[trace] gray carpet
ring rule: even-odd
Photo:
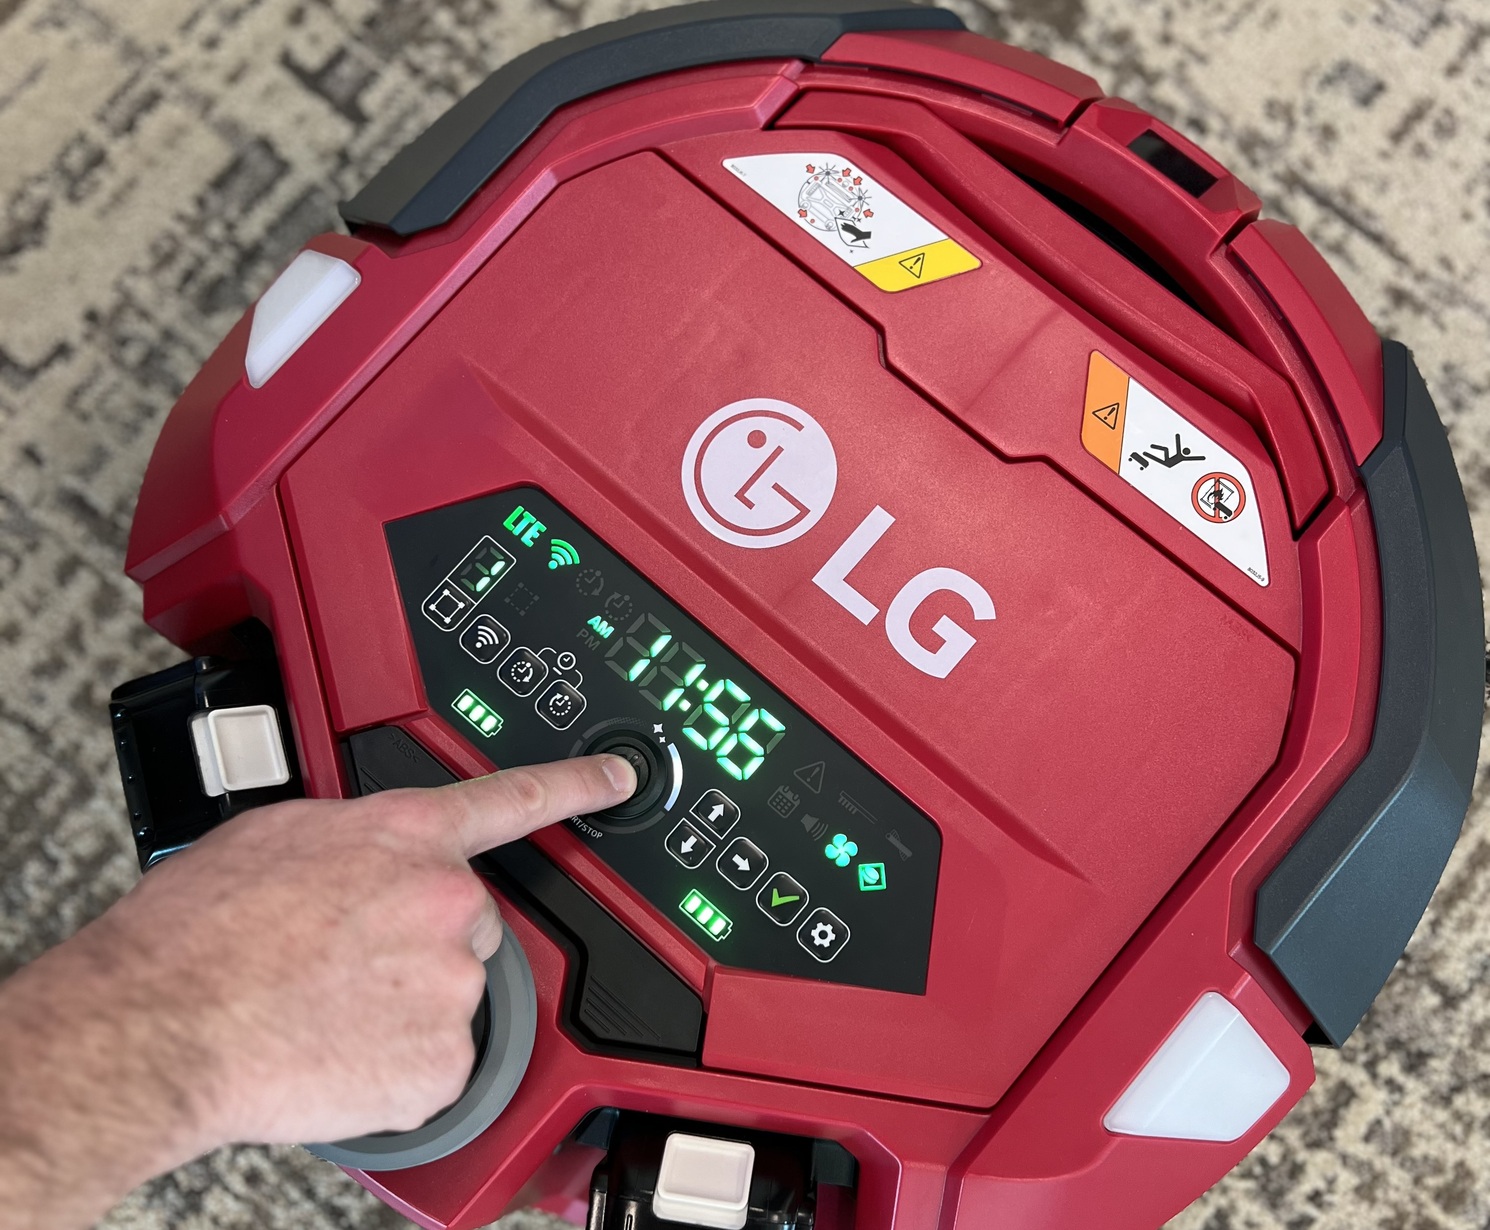
[[[177,657],[137,621],[138,595],[119,573],[131,507],[147,455],[166,410],[219,338],[305,237],[335,224],[334,204],[491,68],[541,39],[643,6],[619,0],[0,0],[0,680],[0,976],[67,935],[135,879],[102,706],[112,685]],[[1490,6],[1479,0],[955,0],[970,25],[1075,63],[1197,138],[1322,247],[1380,328],[1413,346],[1449,426],[1483,543],[1490,544],[1490,310]],[[1428,917],[1378,1005],[1343,1054],[1321,1053],[1319,1087],[1259,1151],[1175,1225],[1185,1229],[1480,1230],[1490,1224],[1490,871],[1490,843],[1482,798]],[[105,1223],[112,1230],[387,1227],[404,1224],[331,1168],[296,1150],[228,1149],[130,1197]]]

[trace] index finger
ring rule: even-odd
[[[572,816],[592,813],[625,801],[637,788],[634,768],[618,755],[600,755],[503,770],[485,777],[457,783],[435,791],[449,807],[465,859],[520,837],[537,829]]]

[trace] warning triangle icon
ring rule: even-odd
[[[795,770],[794,775],[802,784],[815,793],[819,793],[822,787],[825,769],[825,762],[820,760],[804,766]]]
[[[926,253],[922,251],[897,262],[914,277],[919,280],[923,275]]]
[[[1108,428],[1116,431],[1118,415],[1120,410],[1120,403],[1113,403],[1093,411],[1091,415]]]

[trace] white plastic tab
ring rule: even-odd
[[[232,791],[263,788],[285,784],[291,777],[275,708],[267,705],[215,709],[193,715],[190,729],[205,795],[213,797]]]
[[[1103,1119],[1110,1132],[1138,1136],[1223,1142],[1236,1140],[1249,1130],[1287,1089],[1290,1073],[1233,1003],[1216,992],[1207,992],[1193,1006]]]
[[[347,262],[320,252],[302,251],[261,296],[254,310],[245,364],[248,381],[253,388],[261,388],[313,334],[360,284],[360,274]]]
[[[653,1213],[657,1218],[721,1230],[740,1230],[746,1223],[755,1152],[748,1143],[672,1133],[666,1141],[653,1200]]]

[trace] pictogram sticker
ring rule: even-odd
[[[758,155],[725,159],[725,168],[883,291],[895,292],[930,283],[981,267],[978,258],[868,175],[856,163],[836,155],[808,152]]]
[[[1239,480],[1233,475],[1218,472],[1205,475],[1195,484],[1191,497],[1194,508],[1206,520],[1222,524],[1235,520],[1245,509],[1247,502],[1246,495]]]
[[[1249,471],[1235,456],[1101,353],[1091,352],[1081,423],[1082,445],[1088,453],[1212,547],[1259,585],[1269,585],[1269,573],[1264,532]]]

